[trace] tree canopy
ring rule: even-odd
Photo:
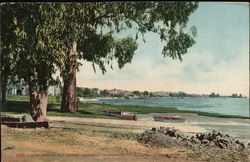
[[[184,30],[188,21],[190,14],[195,11],[198,6],[198,2],[85,2],[81,3],[7,3],[1,4],[1,44],[5,48],[1,49],[6,56],[3,57],[16,61],[10,62],[4,62],[0,69],[12,69],[11,73],[16,77],[32,84],[32,88],[39,90],[46,90],[48,86],[56,83],[59,79],[54,76],[58,71],[65,82],[72,74],[72,70],[79,67],[80,64],[78,60],[83,59],[92,63],[94,71],[96,64],[104,74],[106,71],[106,66],[113,68],[113,62],[117,62],[120,69],[132,61],[133,56],[138,46],[137,40],[140,36],[144,39],[144,34],[150,32],[158,34],[161,41],[166,42],[162,52],[162,56],[182,60],[182,55],[186,54],[188,49],[195,43],[194,38],[196,34],[196,28],[192,27],[189,33]],[[136,29],[135,35],[118,38],[115,36],[122,31],[132,29]]]
[[[64,3],[60,4],[61,18],[58,30],[60,37],[57,39],[65,41],[61,47],[63,51],[67,52],[70,48],[70,44],[73,42],[77,42],[78,58],[92,62],[95,71],[95,65],[99,66],[103,73],[105,73],[106,69],[105,65],[110,65],[111,69],[113,66],[111,61],[115,59],[118,63],[119,68],[121,68],[127,63],[131,62],[135,51],[137,48],[136,38],[137,40],[140,34],[143,37],[145,33],[150,32],[159,34],[159,38],[166,43],[162,51],[163,56],[182,60],[182,55],[186,54],[188,48],[192,46],[195,42],[193,38],[196,34],[196,28],[192,27],[190,33],[185,33],[184,29],[188,20],[189,15],[198,7],[198,3],[194,2],[111,2],[97,2],[93,3]],[[119,33],[124,30],[128,30],[131,28],[135,28],[137,32],[133,37],[127,37],[120,39],[115,39],[115,34]],[[70,65],[74,64],[68,60],[67,61]],[[64,61],[62,65],[66,62]]]
[[[2,14],[1,18],[5,21],[1,21],[1,38],[3,46],[2,50],[7,52],[9,57],[14,57],[18,58],[14,73],[20,78],[28,79],[30,75],[39,75],[37,81],[42,85],[46,84],[41,82],[51,83],[55,80],[51,75],[56,72],[56,68],[60,68],[63,75],[68,66],[74,64],[79,65],[74,59],[70,59],[68,55],[72,42],[77,42],[78,58],[92,62],[95,70],[95,65],[99,66],[103,73],[107,72],[105,67],[106,63],[112,67],[112,60],[116,59],[120,68],[131,61],[137,46],[136,39],[148,32],[158,33],[161,40],[167,42],[162,51],[163,56],[182,60],[182,55],[186,54],[188,48],[192,46],[195,42],[193,38],[196,35],[195,28],[192,28],[191,33],[185,33],[183,29],[185,28],[189,16],[198,6],[198,2],[102,2],[91,2],[86,3],[16,3],[10,4],[6,3],[1,5]],[[136,28],[137,32],[134,37],[126,37],[122,39],[115,39],[114,34],[130,28]],[[5,63],[6,69],[12,66],[7,63]],[[16,54],[12,54],[8,50],[14,50]],[[6,39],[17,39],[14,42]],[[3,14],[8,12],[8,16]]]

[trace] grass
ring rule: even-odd
[[[62,113],[60,110],[61,97],[59,96],[49,96],[49,99],[47,113],[48,116],[61,116],[74,117],[95,118],[102,118],[121,119],[118,117],[114,116],[110,116],[103,112],[101,111],[104,110],[119,110],[124,111],[135,112],[139,114],[158,113],[194,113],[199,115],[216,117],[225,118],[234,118],[249,119],[249,117],[236,116],[230,115],[223,115],[215,113],[200,112],[198,111],[179,110],[173,107],[155,107],[124,105],[110,105],[98,104],[82,103],[78,103],[78,112],[74,113]],[[6,106],[7,104],[7,113],[14,114],[20,114],[29,113],[29,100],[28,96],[8,96]]]

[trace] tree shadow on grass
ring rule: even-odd
[[[48,104],[47,111],[61,112],[60,109],[60,104]]]
[[[30,109],[29,111],[29,102],[25,101],[6,101],[6,105],[7,109],[6,112],[13,112],[18,114],[21,113],[29,113]],[[60,104],[56,104],[52,103],[54,104],[48,104],[48,106],[47,111],[50,112],[62,113],[60,109]],[[84,114],[93,114],[95,113],[84,110],[78,110],[77,113]]]
[[[87,111],[83,110],[79,110],[76,112],[84,114],[92,114],[94,113]]]
[[[29,102],[19,101],[7,101],[6,104],[7,109],[6,112],[10,112],[21,113],[25,113],[29,112]]]
[[[48,111],[55,111],[53,112],[64,113],[62,112],[61,112],[60,108],[60,104],[48,104]],[[78,110],[77,113],[86,114],[93,114],[93,113],[88,111],[82,110]]]

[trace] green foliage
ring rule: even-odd
[[[117,60],[119,68],[121,68],[127,63],[131,63],[133,56],[134,52],[137,48],[138,45],[137,44],[135,40],[130,37],[126,37],[128,38],[125,38],[121,40],[116,42],[115,47],[115,52],[114,56]]]
[[[53,19],[59,12],[51,12],[56,5],[56,4],[47,3],[43,5],[39,3],[16,3],[10,4],[6,3],[0,7],[4,9],[11,8],[13,14],[11,18],[12,20],[13,27],[11,30],[14,34],[15,41],[11,41],[12,47],[12,52],[7,54],[9,55],[12,53],[16,57],[15,64],[13,64],[12,74],[16,76],[18,80],[24,79],[27,82],[31,82],[36,85],[37,89],[47,89],[48,86],[56,83],[56,81],[52,75],[56,73],[56,68],[55,64],[61,56],[61,54],[53,50],[56,45],[51,37],[56,29],[57,25]],[[1,30],[4,34],[5,29]],[[2,15],[7,17],[9,15]]]
[[[142,94],[138,91],[133,91],[133,94],[139,96]]]
[[[16,63],[16,60],[17,58],[14,52],[14,49],[16,46],[17,37],[16,37],[14,32],[15,28],[15,24],[13,20],[13,18],[15,14],[15,10],[14,6],[7,3],[3,4],[1,4],[0,15],[0,20],[1,38],[0,42],[1,48],[0,47],[1,59],[1,68],[0,66],[1,72],[1,79],[4,78],[6,79],[10,77],[13,78],[14,78],[14,76],[12,72]]]
[[[81,92],[83,92],[83,96],[86,97],[90,97],[94,96],[94,95],[90,89],[88,88],[83,88],[85,89]]]
[[[15,70],[11,72],[20,79],[30,80],[37,84],[38,87],[45,88],[49,85],[56,84],[60,79],[52,77],[59,69],[62,77],[67,78],[70,67],[74,67],[78,68],[81,63],[76,60],[83,59],[92,62],[95,71],[95,65],[98,65],[102,72],[106,73],[106,64],[113,68],[113,61],[117,60],[120,69],[126,64],[131,62],[135,51],[138,45],[135,38],[129,37],[125,37],[121,39],[116,39],[114,35],[121,31],[133,28],[137,30],[135,37],[136,39],[140,33],[144,40],[144,34],[148,32],[153,32],[159,34],[160,39],[166,43],[162,53],[164,57],[168,56],[174,59],[178,58],[182,61],[182,55],[187,54],[187,49],[191,47],[195,42],[193,38],[196,34],[195,28],[191,28],[191,34],[185,33],[183,29],[185,28],[189,16],[198,6],[198,2],[117,2],[93,2],[89,3],[21,3],[1,4],[1,18],[5,21],[1,21],[3,50],[8,56],[7,58],[15,57],[15,64],[6,62],[7,69],[12,66]],[[73,42],[77,43],[77,55],[70,55]]]
[[[232,94],[232,96],[230,97],[236,98],[239,96],[236,94]]]
[[[172,92],[168,95],[171,97],[189,97],[187,96],[189,95],[184,92],[172,93]]]
[[[150,93],[148,91],[144,91],[143,94],[144,96],[148,96]]]
[[[236,93],[233,94],[229,97],[236,98],[243,98],[242,94],[239,94],[239,95]]]
[[[61,13],[56,20],[58,20],[57,29],[55,32],[56,37],[53,38],[55,42],[61,42],[60,46],[56,46],[58,51],[64,51],[65,56],[60,59],[62,60],[58,65],[61,70],[61,75],[65,78],[67,77],[70,67],[77,67],[81,64],[76,59],[83,59],[92,62],[94,71],[96,71],[95,65],[98,65],[104,75],[106,71],[106,65],[110,66],[113,70],[113,61],[118,61],[118,67],[121,68],[126,64],[131,62],[135,51],[138,45],[135,39],[131,37],[126,37],[117,40],[114,36],[123,30],[127,30],[133,28],[137,30],[135,37],[137,39],[139,34],[141,34],[144,40],[144,34],[148,32],[153,32],[159,34],[161,40],[166,42],[166,45],[163,49],[162,53],[164,57],[168,56],[174,59],[178,58],[178,59],[182,60],[182,55],[186,54],[188,49],[195,43],[194,38],[197,34],[195,26],[191,28],[191,34],[185,33],[183,29],[184,29],[190,14],[198,7],[198,3],[194,2],[183,2],[179,3],[171,2],[114,2],[97,2],[93,3],[62,3],[54,8]],[[77,42],[77,56],[69,56],[72,42]]]
[[[149,94],[149,92],[148,91],[144,91],[143,94],[144,96],[148,96]]]
[[[4,58],[0,61],[5,65],[0,67],[4,69],[6,74],[10,72],[19,80],[23,79],[30,84],[34,85],[37,90],[42,89],[46,90],[49,85],[53,85],[59,83],[61,77],[65,82],[70,81],[69,76],[75,68],[79,70],[80,63],[79,60],[83,59],[92,63],[94,70],[96,65],[100,68],[103,74],[106,72],[106,66],[113,68],[113,63],[117,62],[119,68],[123,68],[126,64],[131,62],[138,45],[136,41],[140,34],[145,42],[144,34],[150,32],[158,34],[161,41],[166,43],[162,51],[163,56],[181,60],[183,55],[186,54],[188,49],[195,43],[194,38],[197,33],[195,27],[191,28],[191,33],[184,32],[189,15],[195,11],[198,6],[198,2],[95,2],[87,2],[85,3],[7,3],[1,4],[1,35],[3,47],[0,51],[4,53]],[[121,32],[132,28],[137,30],[135,36],[126,36],[120,39],[114,37]],[[72,44],[77,45],[75,51]],[[61,76],[56,75],[59,70]]]
[[[83,88],[77,87],[76,89],[77,97],[96,97],[97,95],[98,94],[94,94],[91,89],[87,88]]]
[[[76,89],[76,93],[77,97],[83,97],[83,93],[81,88],[77,87]]]
[[[210,94],[209,97],[219,97],[221,95],[217,94],[215,94],[214,92]]]

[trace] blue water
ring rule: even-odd
[[[238,115],[248,117],[249,115],[249,99],[245,98],[210,98],[206,97],[188,98],[178,99],[180,98],[169,98],[165,97],[167,98],[161,98],[139,99],[132,99],[114,98],[110,98],[108,99],[102,98],[95,100],[85,100],[81,102],[94,103],[101,103],[115,105],[132,105],[141,106],[162,107],[176,107],[177,109],[184,110],[191,110],[216,113],[227,115]]]

